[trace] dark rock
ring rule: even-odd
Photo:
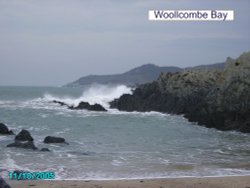
[[[11,188],[4,180],[0,175],[0,188]]]
[[[5,124],[1,123],[0,124],[0,134],[14,135],[12,134],[14,134],[11,129],[10,131],[7,126]]]
[[[42,148],[41,151],[45,152],[49,152],[50,150],[47,148]]]
[[[29,131],[23,129],[15,138],[15,142],[11,144],[7,145],[7,147],[14,147],[27,149],[31,149],[35,150],[38,148],[34,145],[33,140],[33,139],[29,132]]]
[[[90,108],[89,106],[88,110],[93,111],[107,111],[104,107],[99,104],[93,104],[95,105],[90,105]]]
[[[14,143],[7,145],[7,147],[14,147],[19,148],[30,149],[37,150],[37,148],[34,144],[33,141],[27,141],[23,142],[19,141],[15,141]]]
[[[56,103],[57,103],[61,105],[62,106],[67,106],[69,109],[74,110],[81,110],[83,109],[91,111],[107,111],[104,107],[99,104],[90,105],[88,102],[81,101],[76,107],[74,106],[70,106],[67,104],[61,101],[54,100],[51,102]]]
[[[15,138],[16,141],[33,141],[33,139],[30,133],[28,132],[30,131],[28,131],[24,129],[19,133],[18,134]]]
[[[242,54],[237,60],[229,59],[226,61],[224,70],[194,70],[175,73],[162,73],[157,80],[151,83],[138,86],[139,87],[134,90],[132,95],[128,94],[123,95],[118,99],[116,99],[110,103],[111,108],[116,108],[125,111],[156,111],[174,114],[183,114],[188,120],[210,128],[214,128],[225,131],[230,130],[234,130],[246,133],[250,133],[250,52]]]
[[[51,101],[54,103],[60,104],[61,106],[65,106],[69,107],[69,105],[64,102],[56,100]]]
[[[83,102],[83,101],[79,103],[78,106],[71,108],[74,109],[89,109],[90,108],[90,104],[87,102]]]
[[[107,111],[104,107],[99,104],[90,105],[88,102],[81,101],[83,102],[81,102],[75,107],[72,106],[68,108],[74,110],[78,110],[85,109],[91,111]]]
[[[48,143],[63,143],[67,144],[69,143],[65,142],[65,139],[60,137],[47,136],[44,140],[44,143],[50,144]]]

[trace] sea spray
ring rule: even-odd
[[[81,100],[89,102],[91,104],[97,103],[100,104],[106,108],[110,107],[109,106],[109,102],[115,99],[115,98],[119,98],[122,95],[126,93],[132,94],[131,88],[128,87],[124,85],[113,86],[103,85],[94,85],[91,87],[82,93],[83,94],[81,98]]]
[[[63,97],[57,97],[50,94],[46,94],[44,95],[44,99],[48,101],[52,101],[54,100],[61,101],[69,105],[77,106],[81,101],[88,102],[91,104],[95,104],[96,103],[100,104],[106,108],[109,108],[109,102],[119,97],[124,94],[131,94],[133,89],[124,85],[115,85],[117,86],[111,85],[106,85],[94,84],[89,87],[90,88],[85,89],[80,97],[76,98],[68,97],[69,96]]]

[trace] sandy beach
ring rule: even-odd
[[[250,176],[232,176],[230,177],[217,177],[181,178],[152,179],[124,180],[91,180],[87,181],[83,180],[66,180],[44,181],[14,181],[8,180],[7,183],[13,188],[25,188],[29,187],[42,188],[250,188]]]

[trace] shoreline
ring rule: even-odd
[[[126,188],[130,187],[133,188],[161,188],[159,187],[170,188],[213,188],[250,188],[250,174],[245,176],[232,176],[210,177],[191,177],[169,178],[163,178],[141,179],[134,179],[112,180],[48,180],[44,181],[32,180],[24,180],[26,181],[18,180],[20,181],[14,180],[5,180],[12,188],[24,188],[28,187],[43,188],[61,188],[72,187],[81,188],[79,187],[88,188],[111,188],[109,187]]]

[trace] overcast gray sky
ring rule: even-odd
[[[249,13],[250,1],[246,0],[237,1],[233,0],[212,0],[208,1],[192,0],[128,0],[124,1],[110,0],[0,0],[0,85],[52,85],[57,86],[65,84],[90,74],[106,74],[121,73],[140,65],[148,63],[153,63],[160,66],[177,66],[182,67],[219,62],[223,62],[228,56],[235,58],[243,52],[250,50],[250,17]],[[235,20],[230,22],[156,22],[148,21],[148,10],[154,9],[216,9],[235,10]]]

